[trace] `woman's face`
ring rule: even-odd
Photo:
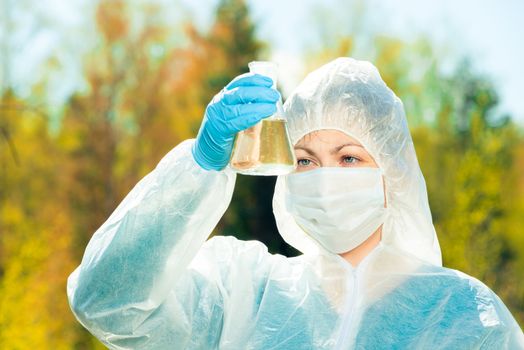
[[[373,158],[357,140],[338,130],[317,130],[306,135],[300,139],[294,148],[297,161],[297,167],[296,172],[301,172],[311,170],[320,167],[367,167],[378,168],[378,166]]]

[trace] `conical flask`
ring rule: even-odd
[[[296,167],[296,160],[288,132],[281,99],[277,103],[277,110],[275,114],[269,117],[264,119],[252,127],[237,133],[235,139],[232,153],[229,165],[232,169],[239,173],[247,175],[282,175],[292,172]],[[273,81],[273,88],[276,88],[277,80],[277,66],[275,63],[266,61],[254,61],[249,63],[250,72],[259,74],[270,77]]]

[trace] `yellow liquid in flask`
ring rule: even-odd
[[[290,173],[295,169],[296,159],[287,134],[286,123],[285,119],[275,118],[272,117],[261,121],[252,127],[237,133],[229,166],[239,173],[250,175],[280,175]]]

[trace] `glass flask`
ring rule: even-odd
[[[281,99],[277,103],[277,110],[275,114],[264,119],[255,125],[236,134],[232,153],[229,165],[232,169],[239,173],[247,175],[282,175],[292,172],[296,167],[296,160],[287,129]],[[254,61],[249,63],[250,72],[259,74],[270,77],[273,81],[273,88],[276,88],[277,82],[277,66],[275,63],[266,61]]]

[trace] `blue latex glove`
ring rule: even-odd
[[[231,155],[235,134],[254,125],[264,118],[270,116],[276,112],[276,102],[280,99],[280,95],[276,90],[271,88],[272,80],[268,77],[251,73],[247,73],[237,77],[231,82],[218,94],[212,100],[206,109],[205,115],[195,142],[192,149],[194,160],[205,170],[222,170],[228,163]]]

